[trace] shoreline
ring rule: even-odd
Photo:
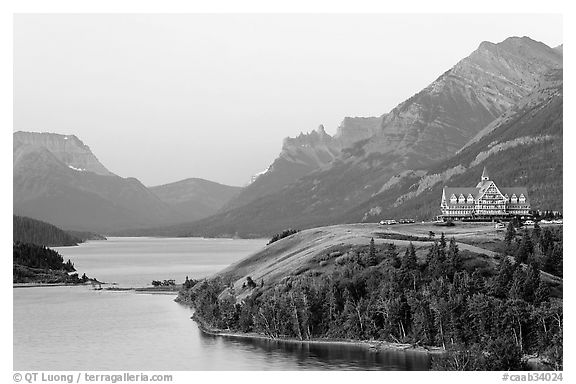
[[[89,283],[13,283],[13,288],[25,288],[46,287],[54,287],[71,286],[69,287],[78,286],[91,286],[91,284]]]
[[[200,331],[208,335],[215,336],[242,339],[271,341],[275,342],[295,344],[330,345],[354,346],[359,347],[366,348],[375,352],[384,351],[395,351],[419,353],[430,355],[444,354],[446,352],[440,347],[415,346],[411,344],[396,343],[384,341],[372,340],[357,340],[335,339],[320,339],[302,340],[291,338],[277,338],[255,333],[242,333],[210,328],[206,326],[198,319],[193,316],[190,318],[195,321]]]
[[[153,294],[176,295],[178,294],[178,289],[173,288],[141,287],[136,288],[132,287],[121,287],[111,286],[102,288],[90,289],[96,291],[119,292],[134,291],[132,292],[143,294]],[[13,288],[34,288],[57,287],[92,287],[92,283],[13,283]],[[111,285],[108,283],[96,283],[94,284]]]

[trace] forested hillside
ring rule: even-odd
[[[73,263],[69,260],[65,262],[61,255],[55,251],[43,246],[17,242],[13,242],[13,283],[19,283],[74,284],[84,283],[90,280],[85,274],[80,279],[77,273],[71,273],[76,271]]]
[[[196,319],[206,328],[265,335],[271,338],[361,340],[378,340],[422,346],[435,346],[448,352],[433,359],[433,368],[451,370],[526,370],[529,356],[538,356],[539,363],[556,370],[562,370],[563,327],[562,286],[557,284],[558,279],[543,276],[541,269],[560,274],[562,270],[562,230],[549,228],[520,232],[511,227],[501,245],[508,256],[498,256],[496,267],[461,249],[455,240],[448,241],[443,235],[429,244],[425,257],[419,257],[411,242],[403,252],[394,244],[354,246],[346,253],[336,252],[322,253],[311,258],[316,264],[290,271],[280,282],[248,277],[240,289],[234,279],[245,273],[246,263],[240,263],[209,280],[187,283],[178,298],[194,306]],[[254,256],[252,268],[257,274],[264,268],[269,256],[261,253]],[[286,247],[295,241],[293,237],[278,241],[274,247]],[[303,256],[297,253],[291,257],[295,260]]]
[[[83,242],[80,238],[76,237],[61,229],[51,224],[41,221],[25,217],[13,215],[13,242],[29,243],[38,245],[49,246],[71,246]]]

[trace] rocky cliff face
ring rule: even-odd
[[[500,116],[480,131],[457,152],[461,152],[473,144],[478,142],[484,137],[490,134],[495,130],[504,125],[509,123],[518,118],[519,111],[530,111],[530,116],[534,116],[541,109],[546,107],[552,101],[563,97],[563,76],[562,69],[554,69],[547,72],[542,76],[538,80],[534,90],[526,96],[520,99],[517,103],[507,110]]]
[[[346,117],[340,125],[337,132],[334,136],[327,134],[322,124],[316,130],[306,134],[302,133],[298,137],[284,139],[281,152],[276,160],[266,170],[255,177],[252,183],[248,186],[234,199],[221,210],[224,211],[240,207],[249,203],[261,197],[275,193],[304,176],[318,170],[328,167],[342,155],[342,150],[371,137],[378,130],[383,117]]]
[[[347,148],[352,146],[356,143],[371,138],[378,132],[383,120],[387,115],[383,115],[379,117],[345,117],[338,128],[335,138],[338,141],[341,148]]]
[[[38,148],[44,148],[54,155],[60,161],[72,169],[79,171],[89,171],[101,175],[112,175],[114,174],[105,168],[91,151],[90,148],[74,135],[64,135],[51,133],[24,132],[20,131],[14,133],[13,138],[14,144],[14,148],[19,148],[23,150],[25,146],[30,146]],[[15,151],[14,155],[19,156]]]
[[[319,168],[331,163],[339,154],[338,144],[331,136],[326,133],[324,128],[321,124],[316,130],[306,134],[302,133],[295,138],[286,138],[283,143],[281,152],[279,158],[291,163],[304,165],[313,169]],[[268,171],[274,172],[274,164]]]
[[[416,95],[397,106],[383,119],[380,130],[365,147],[366,153],[377,153],[396,154],[398,158],[399,167],[417,168],[451,156],[482,129],[516,103],[535,89],[541,76],[548,71],[562,67],[562,54],[544,44],[525,37],[520,38],[514,37],[497,44],[484,42],[469,56],[461,61]]]

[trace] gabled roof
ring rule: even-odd
[[[510,199],[514,193],[518,199],[522,193],[526,199],[526,202],[523,204],[527,203],[530,204],[527,189],[526,187],[501,187],[500,190],[503,194],[507,194]]]
[[[479,184],[479,192],[477,197],[480,198],[481,198],[489,187],[493,185],[496,189],[497,190],[503,195],[501,188],[498,187],[495,182],[491,180],[486,180],[488,181],[484,181]]]
[[[449,200],[453,193],[457,197],[461,196],[460,195],[461,193],[466,199],[470,193],[474,198],[477,196],[479,190],[478,188],[470,187],[444,187],[445,195],[447,200]]]

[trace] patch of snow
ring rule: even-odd
[[[78,168],[75,167],[71,165],[68,165],[69,168],[74,170],[77,171],[82,172],[86,171],[86,169]]]
[[[267,169],[258,173],[257,173],[251,177],[251,179],[250,183],[252,183],[260,176],[266,173],[270,170],[271,167],[268,167]]]

